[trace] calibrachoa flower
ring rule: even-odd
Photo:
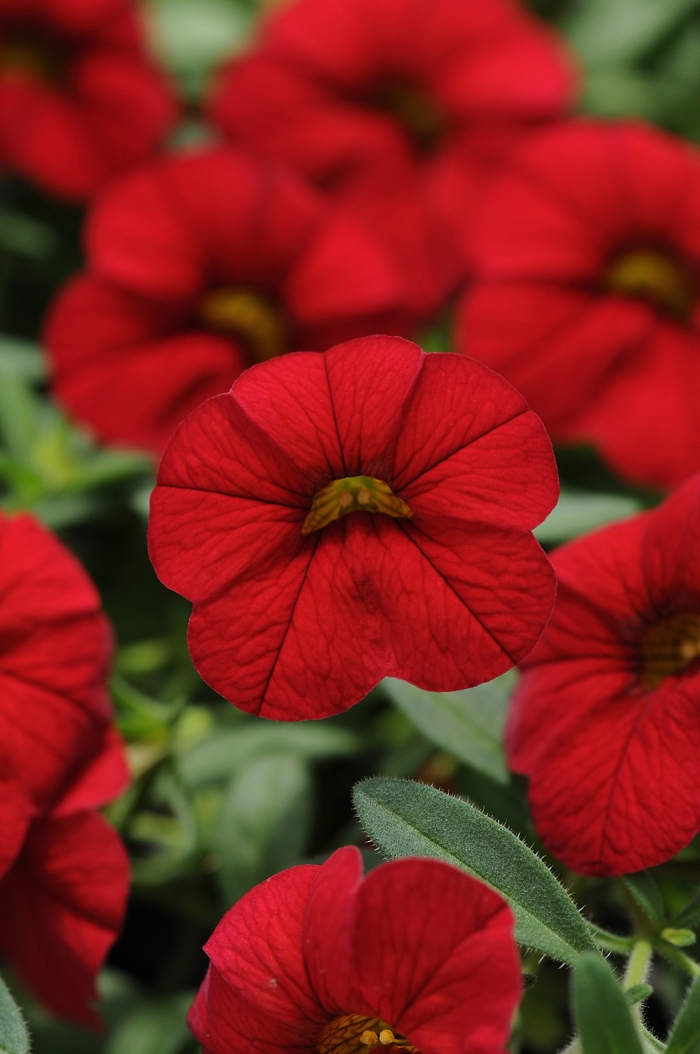
[[[246,366],[301,347],[324,349],[337,341],[385,328],[400,332],[411,330],[413,314],[392,262],[370,232],[345,216],[292,174],[274,171],[227,147],[194,154],[165,157],[116,183],[97,202],[87,223],[88,273],[73,280],[59,297],[49,317],[45,335],[53,364],[55,394],[74,416],[92,426],[100,438],[148,447],[159,453],[179,422],[200,402],[227,389]]]
[[[490,679],[524,657],[534,645],[551,610],[554,588],[551,566],[530,532],[552,507],[559,491],[551,447],[540,421],[504,380],[470,359],[450,354],[424,355],[416,345],[398,338],[370,337],[340,345],[323,354],[299,353],[253,367],[236,380],[230,392],[199,406],[181,426],[164,453],[152,502],[149,541],[151,558],[161,581],[195,602],[189,629],[190,652],[203,678],[238,707],[275,719],[319,718],[352,706],[385,675],[399,676],[431,691],[457,689]]]
[[[94,976],[119,928],[128,882],[127,858],[116,834],[92,810],[115,797],[129,780],[123,750],[113,730],[105,685],[112,639],[95,590],[79,563],[50,533],[26,515],[9,518],[0,514],[0,865],[0,952],[9,958],[29,987],[53,1010],[92,1025],[97,1021],[88,1003],[94,996]]]
[[[117,834],[94,809],[112,800],[127,784],[124,750],[114,733],[107,733],[99,750],[79,768],[66,768],[65,790],[51,808],[31,821],[20,851],[9,870],[0,879],[0,951],[37,998],[54,1013],[96,1029],[101,1022],[91,1005],[97,997],[95,978],[121,927],[129,885],[129,859]]]
[[[368,218],[402,263],[414,302],[426,315],[439,308],[466,270],[458,235],[469,227],[470,210],[484,176],[520,137],[537,125],[563,113],[571,97],[570,65],[553,33],[506,0],[306,0],[299,0],[268,19],[257,51],[232,63],[220,76],[211,103],[211,117],[235,141],[247,144],[266,157],[284,160]]]
[[[297,866],[254,888],[226,914],[205,948],[212,963],[189,1014],[189,1025],[207,1054],[277,1054],[281,1050],[326,1054],[365,1054],[372,1049],[429,1054],[499,1054],[504,1048],[520,996],[520,969],[510,909],[499,895],[457,869],[435,860],[408,859],[382,864],[363,878],[360,851],[350,847],[336,851],[325,864]]]
[[[109,176],[153,154],[176,117],[176,106],[169,85],[145,54],[141,30],[131,0],[1,0],[0,5],[0,163],[29,177],[52,194],[69,199],[84,198]]]
[[[99,595],[78,562],[57,539],[26,514],[10,518],[0,512],[0,779],[2,783],[2,833],[0,837],[0,874],[15,857],[32,817],[45,813],[60,796],[73,769],[81,766],[102,746],[112,718],[106,690],[106,680],[111,652],[111,631],[100,609]]]
[[[511,767],[530,777],[529,796],[536,827],[547,847],[568,865],[584,873],[611,875],[635,871],[667,861],[700,831],[700,477],[698,473],[660,507],[620,524],[612,525],[558,549],[552,557],[559,585],[555,611],[538,645],[525,662],[509,719],[507,745]]]
[[[700,285],[700,155],[686,143],[639,124],[580,121],[544,133],[525,148],[511,168],[496,180],[483,206],[475,232],[476,283],[462,305],[457,337],[459,348],[503,373],[519,388],[544,421],[555,440],[593,442],[616,471],[635,482],[672,487],[700,467]]]

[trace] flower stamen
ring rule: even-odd
[[[700,657],[700,614],[678,614],[653,625],[647,630],[641,642],[642,666],[639,682],[640,687],[647,690],[657,687],[666,677],[683,673],[689,664]]]
[[[409,506],[396,496],[385,481],[371,477],[357,476],[335,480],[316,493],[301,530],[303,536],[322,529],[330,523],[353,511],[380,512],[393,518],[411,518],[413,513]]]
[[[263,297],[245,288],[224,287],[208,292],[199,304],[199,313],[204,323],[214,329],[231,333],[240,336],[245,342],[253,362],[263,362],[282,354],[288,349],[288,328],[282,313]]]
[[[613,260],[607,270],[604,281],[605,288],[611,292],[646,300],[678,321],[685,324],[689,321],[695,296],[694,282],[687,268],[670,254],[652,249],[639,249],[623,253]]]
[[[384,1022],[378,1018],[369,1018],[351,1014],[333,1019],[323,1030],[319,1038],[316,1049],[319,1054],[364,1054],[378,1047],[397,1047],[407,1054],[420,1054],[419,1050],[410,1044],[406,1038],[397,1034]]]

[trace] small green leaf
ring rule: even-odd
[[[629,1006],[633,1005],[645,999],[653,993],[653,987],[646,982],[641,982],[632,986],[624,991],[625,998]]]
[[[575,537],[606,524],[635,514],[641,509],[640,503],[635,498],[610,494],[578,493],[571,491],[562,491],[558,502],[554,509],[541,525],[535,529],[534,534],[541,543],[559,543]]]
[[[657,929],[661,929],[665,922],[665,911],[663,899],[653,876],[649,871],[642,871],[625,876],[624,882],[635,901],[653,923]]]
[[[426,692],[406,682],[387,677],[381,684],[395,704],[429,740],[500,783],[508,783],[508,774],[501,745],[501,736],[509,697],[515,678],[511,672],[490,682],[468,690],[445,693]]]
[[[20,1011],[3,980],[0,977],[0,1054],[28,1054],[30,1047],[29,1036]]]
[[[608,964],[599,955],[583,954],[575,966],[573,978],[573,1007],[574,1017],[584,1054],[642,1054],[642,1046],[623,991]]]
[[[274,753],[251,761],[234,778],[223,802],[212,848],[219,865],[218,877],[227,900],[232,903],[254,885],[270,875],[299,862],[305,851],[310,827],[312,792],[307,765],[295,754]]]
[[[315,722],[300,722],[293,724],[260,721],[230,730],[220,731],[181,754],[180,768],[183,779],[189,786],[196,787],[228,778],[252,758],[275,751],[292,752],[307,760],[336,756],[348,756],[357,752],[360,746],[359,738],[349,731]]]
[[[665,940],[677,947],[688,947],[695,943],[697,937],[691,930],[668,927],[661,932],[661,937]]]
[[[700,978],[697,978],[689,988],[685,1001],[671,1031],[667,1044],[666,1050],[667,1054],[700,1054]]]
[[[370,779],[356,786],[354,800],[361,823],[378,848],[388,857],[423,856],[443,860],[461,868],[500,892],[509,903],[516,917],[516,937],[520,943],[569,964],[575,963],[582,952],[596,949],[587,927],[573,902],[543,861],[513,833],[465,801],[447,795],[429,786],[402,780]]]

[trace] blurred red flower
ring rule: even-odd
[[[102,1023],[90,1004],[96,999],[95,978],[121,927],[128,893],[130,872],[128,856],[117,834],[94,809],[116,797],[128,781],[122,744],[114,733],[106,733],[101,749],[76,772],[74,765],[64,792],[54,806],[32,820],[19,855],[0,881],[0,951],[34,995],[53,1012],[97,1030]]]
[[[91,1025],[98,1021],[87,1003],[94,995],[94,976],[119,928],[128,886],[128,865],[118,837],[92,810],[115,797],[129,780],[123,750],[113,730],[105,683],[111,650],[111,635],[95,589],[76,559],[50,533],[26,515],[9,518],[0,514],[0,909],[0,952],[9,958],[30,989],[52,1010]]]
[[[520,995],[520,969],[510,909],[497,893],[455,868],[431,859],[406,859],[383,864],[362,878],[362,861],[356,847],[337,850],[324,865],[302,865],[283,872],[251,890],[224,917],[205,948],[212,964],[190,1011],[189,1025],[207,1054],[277,1054],[281,1050],[326,1054],[374,1049],[428,1054],[501,1053],[506,1043]]]
[[[411,329],[412,313],[392,262],[368,230],[347,217],[293,175],[258,165],[234,150],[225,148],[161,159],[116,183],[97,202],[88,221],[86,238],[90,270],[70,283],[56,301],[45,328],[57,397],[77,419],[90,424],[100,438],[147,447],[159,453],[179,422],[200,402],[227,389],[245,366],[303,346],[321,350],[340,340],[385,328],[403,332]]]
[[[78,769],[101,747],[112,720],[105,682],[111,655],[111,631],[100,609],[99,595],[78,562],[56,538],[26,514],[10,518],[0,514],[0,749],[0,776],[5,788],[0,796],[3,819],[0,843],[0,874],[15,857],[32,817],[45,813],[61,795],[74,767]]]
[[[125,0],[0,0],[0,163],[30,178],[49,193],[68,199],[81,199],[91,194],[109,176],[152,155],[177,117],[176,102],[164,77],[147,58],[133,3]]]
[[[262,155],[287,162],[368,219],[402,264],[416,308],[427,316],[439,309],[465,273],[464,234],[468,231],[474,199],[485,175],[528,130],[565,112],[572,95],[572,67],[555,35],[508,0],[302,0],[269,18],[258,50],[234,62],[220,74],[210,105],[211,117],[234,141],[247,144]]]
[[[636,483],[673,487],[700,466],[700,157],[688,144],[640,124],[580,121],[545,132],[522,150],[515,163],[494,182],[475,229],[476,283],[461,305],[457,347],[507,375],[542,417],[555,441],[592,441],[615,470]]]
[[[550,443],[538,418],[504,380],[475,362],[457,355],[424,355],[417,346],[399,338],[370,337],[337,346],[324,354],[298,353],[251,368],[236,381],[231,391],[200,406],[181,426],[164,453],[152,502],[149,541],[152,564],[164,583],[194,601],[188,644],[197,669],[209,684],[240,708],[283,721],[323,717],[352,706],[385,675],[399,676],[432,691],[456,689],[491,679],[527,655],[551,612],[554,590],[552,568],[530,532],[554,505],[559,488]]]
[[[666,861],[689,842],[700,829],[700,475],[696,475],[657,509],[595,532],[557,550],[552,557],[559,585],[555,611],[536,648],[525,662],[509,719],[507,743],[510,766],[530,777],[529,796],[537,831],[549,849],[569,866],[583,873],[611,875],[632,872]]]

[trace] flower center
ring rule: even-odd
[[[402,1036],[398,1035],[384,1022],[378,1018],[370,1018],[352,1014],[339,1017],[331,1021],[322,1031],[316,1047],[318,1054],[364,1054],[376,1048],[380,1050],[398,1048],[411,1054],[421,1053]]]
[[[447,124],[444,114],[429,94],[419,86],[400,80],[389,80],[382,84],[373,95],[374,105],[394,118],[411,141],[419,154],[428,155],[435,152],[446,130]]]
[[[30,27],[7,30],[0,44],[0,76],[27,75],[48,84],[60,84],[63,80],[64,69],[59,47],[41,32]]]
[[[626,252],[613,259],[607,270],[604,281],[606,289],[612,292],[645,300],[671,316],[677,321],[685,323],[689,321],[695,296],[694,282],[686,266],[670,254],[652,249],[639,249]]]
[[[262,362],[283,354],[288,347],[288,327],[283,315],[276,307],[261,296],[244,288],[224,287],[208,292],[199,303],[199,314],[205,324],[214,329],[237,335],[244,339],[253,362]]]
[[[700,614],[678,614],[655,624],[647,630],[641,642],[642,658],[642,666],[639,684],[644,689],[656,688],[668,676],[682,673],[693,660],[700,658]]]
[[[413,514],[409,506],[394,494],[388,484],[382,480],[364,476],[355,476],[335,480],[316,493],[302,527],[301,535],[307,535],[323,528],[333,521],[355,511],[380,512],[394,518],[411,518]]]

